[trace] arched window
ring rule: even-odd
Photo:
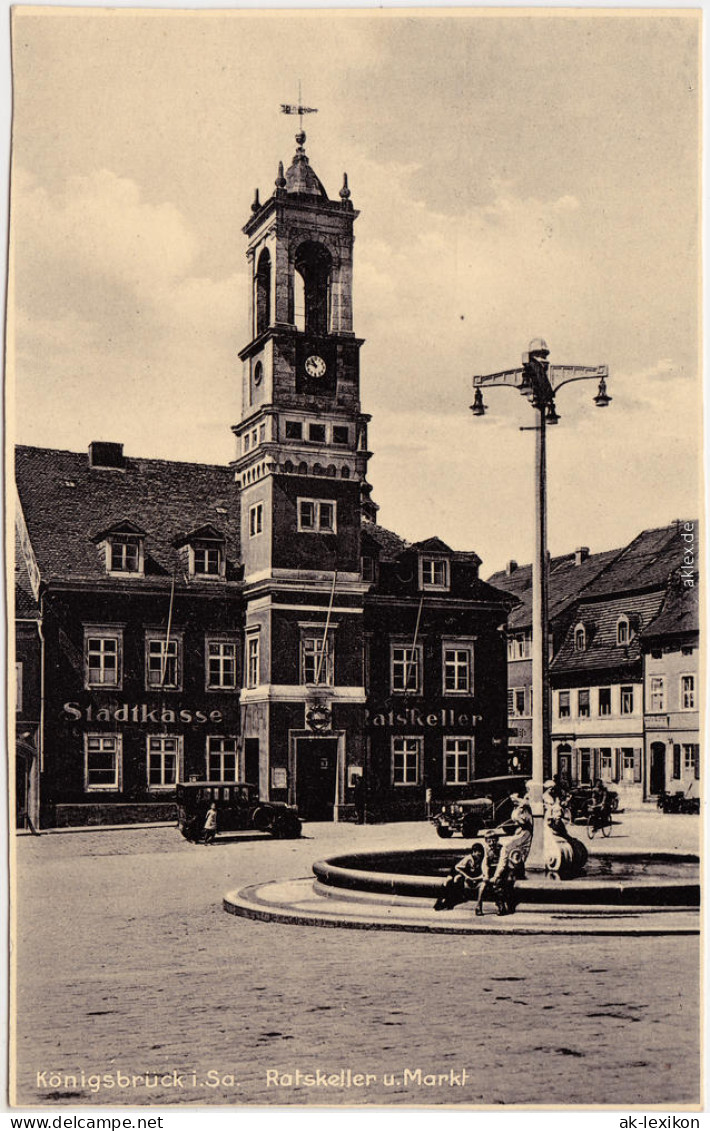
[[[346,479],[350,478],[350,470],[348,466],[344,465],[341,469],[341,478]]]
[[[271,267],[269,251],[264,249],[259,257],[255,279],[255,318],[256,324],[255,328],[257,337],[269,327],[270,317]]]
[[[586,650],[586,630],[584,624],[579,624],[575,627],[574,634],[574,646],[576,651],[582,651]]]
[[[283,466],[283,469],[285,473],[289,474],[293,472],[294,468],[292,461],[286,460]]]
[[[298,473],[302,475],[308,475],[308,467],[307,462],[303,461],[299,463],[298,469]]]
[[[326,475],[329,477],[335,477],[337,473],[335,465],[331,464],[326,469]]]
[[[328,333],[330,318],[330,295],[332,260],[329,252],[324,246],[313,241],[306,241],[297,248],[294,264],[296,273],[294,279],[294,321],[298,329],[314,335],[323,335]]]
[[[624,615],[619,618],[616,627],[617,645],[626,645],[629,643],[631,635],[630,624],[628,617]]]

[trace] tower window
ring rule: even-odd
[[[332,260],[329,252],[324,246],[313,241],[306,241],[297,248],[294,265],[296,271],[294,320],[297,328],[314,335],[328,334],[330,317],[330,300]],[[300,277],[301,286],[297,285]]]
[[[255,327],[256,335],[263,333],[268,327],[270,320],[271,263],[268,250],[264,249],[259,257],[255,281]]]
[[[332,431],[332,440],[333,444],[346,445],[349,443],[349,430],[347,426],[342,426],[334,425]]]
[[[326,437],[326,429],[324,424],[311,423],[309,426],[309,440],[312,442],[325,443]]]
[[[293,440],[301,440],[303,430],[301,421],[285,421],[285,438]]]
[[[251,538],[263,532],[263,503],[259,502],[251,506],[249,510],[249,533]]]
[[[336,533],[336,504],[331,501],[312,499],[298,499],[298,531]]]

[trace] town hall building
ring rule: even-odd
[[[94,442],[86,454],[20,446],[17,452],[17,601],[18,743],[18,818],[39,827],[167,819],[179,780],[245,780],[258,784],[261,798],[295,803],[306,820],[353,819],[357,810],[368,820],[421,818],[431,801],[465,795],[471,779],[504,772],[507,764],[506,624],[512,598],[479,578],[480,558],[473,552],[456,552],[435,536],[413,545],[379,525],[368,479],[368,419],[359,402],[361,340],[354,333],[352,301],[354,209],[346,176],[337,198],[330,199],[305,154],[305,134],[299,131],[295,156],[263,204],[257,192],[245,230],[251,277],[250,338],[242,350],[242,415],[234,431],[237,452],[230,467],[133,458],[118,443]]]

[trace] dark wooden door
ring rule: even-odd
[[[335,792],[337,761],[337,739],[329,738],[297,739],[296,792],[296,801],[299,814],[302,819],[309,821],[329,821],[333,819],[333,809],[335,802]]]

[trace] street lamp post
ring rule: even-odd
[[[549,365],[549,350],[544,340],[536,339],[531,342],[520,368],[472,378],[475,394],[471,410],[475,416],[483,416],[487,408],[483,401],[482,387],[513,387],[526,397],[537,414],[537,424],[523,430],[534,430],[536,434],[535,517],[536,544],[532,570],[533,592],[533,630],[532,635],[533,663],[532,800],[535,811],[540,812],[543,780],[551,775],[551,723],[549,677],[549,631],[548,596],[546,428],[557,424],[560,419],[556,411],[555,397],[561,387],[573,381],[599,379],[599,384],[594,403],[599,407],[606,407],[612,399],[606,392],[607,366]]]

